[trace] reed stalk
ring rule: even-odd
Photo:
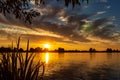
[[[17,47],[17,52],[8,53],[4,53],[4,52],[0,54],[0,80],[37,80],[44,79],[40,77],[43,77],[44,71],[44,67],[43,70],[42,75],[40,75],[39,70],[40,72],[40,67],[43,67],[45,66],[44,63],[40,63],[40,61],[38,61],[35,65],[34,61],[36,54],[32,53],[28,53],[29,49],[29,41],[28,39],[27,46],[27,50],[25,54],[19,53],[18,49],[19,50],[20,41],[20,37],[18,38]]]

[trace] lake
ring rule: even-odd
[[[120,54],[118,53],[39,53],[41,54],[37,54],[36,59],[41,59],[41,60],[46,62],[45,69],[45,71],[44,80],[120,80]]]

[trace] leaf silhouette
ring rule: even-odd
[[[29,6],[29,4],[31,1],[35,1],[35,5],[40,6],[42,5],[40,4],[45,5],[45,0],[0,0],[0,13],[4,14],[5,16],[7,12],[8,13],[13,13],[11,14],[15,15],[16,18],[24,20],[25,23],[27,23],[31,24],[32,22],[32,18],[37,16],[41,16],[39,15],[41,14],[35,11],[32,11],[26,12],[24,8],[22,7],[26,7],[25,8]],[[64,0],[65,4],[65,6],[67,6],[68,8],[69,4],[72,4],[73,9],[75,6],[76,5],[81,5],[81,1],[83,4],[83,2],[87,2],[88,5],[89,1],[90,0]],[[58,2],[61,0],[57,0]]]

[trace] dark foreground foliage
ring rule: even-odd
[[[43,62],[40,63],[39,61],[35,63],[34,64],[35,54],[31,53],[28,54],[29,45],[29,41],[28,39],[27,48],[27,52],[24,54],[18,52],[6,53],[0,53],[0,80],[39,80],[43,79],[44,71],[44,67],[45,67]],[[19,49],[20,37],[18,40],[17,49]],[[40,75],[40,71],[42,72]],[[40,70],[41,68],[42,70],[42,71]]]
[[[30,23],[32,23],[31,19],[32,21],[32,18],[40,15],[40,13],[32,9],[31,10],[27,10],[30,8],[30,2],[33,1],[34,1],[36,6],[46,5],[45,4],[45,0],[0,0],[0,13],[4,14],[4,15],[8,14],[12,14],[15,15],[16,18],[21,19],[26,23],[32,24]],[[86,1],[88,3],[89,0],[64,0],[65,4],[65,6],[69,6],[70,3],[71,5],[72,3],[73,9],[75,5],[79,5],[83,2]],[[61,0],[56,0],[59,1]]]

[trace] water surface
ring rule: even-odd
[[[120,54],[118,53],[40,53],[39,55],[38,53],[36,59],[41,59],[41,60],[46,62],[46,65],[44,79],[47,80],[120,80]]]

